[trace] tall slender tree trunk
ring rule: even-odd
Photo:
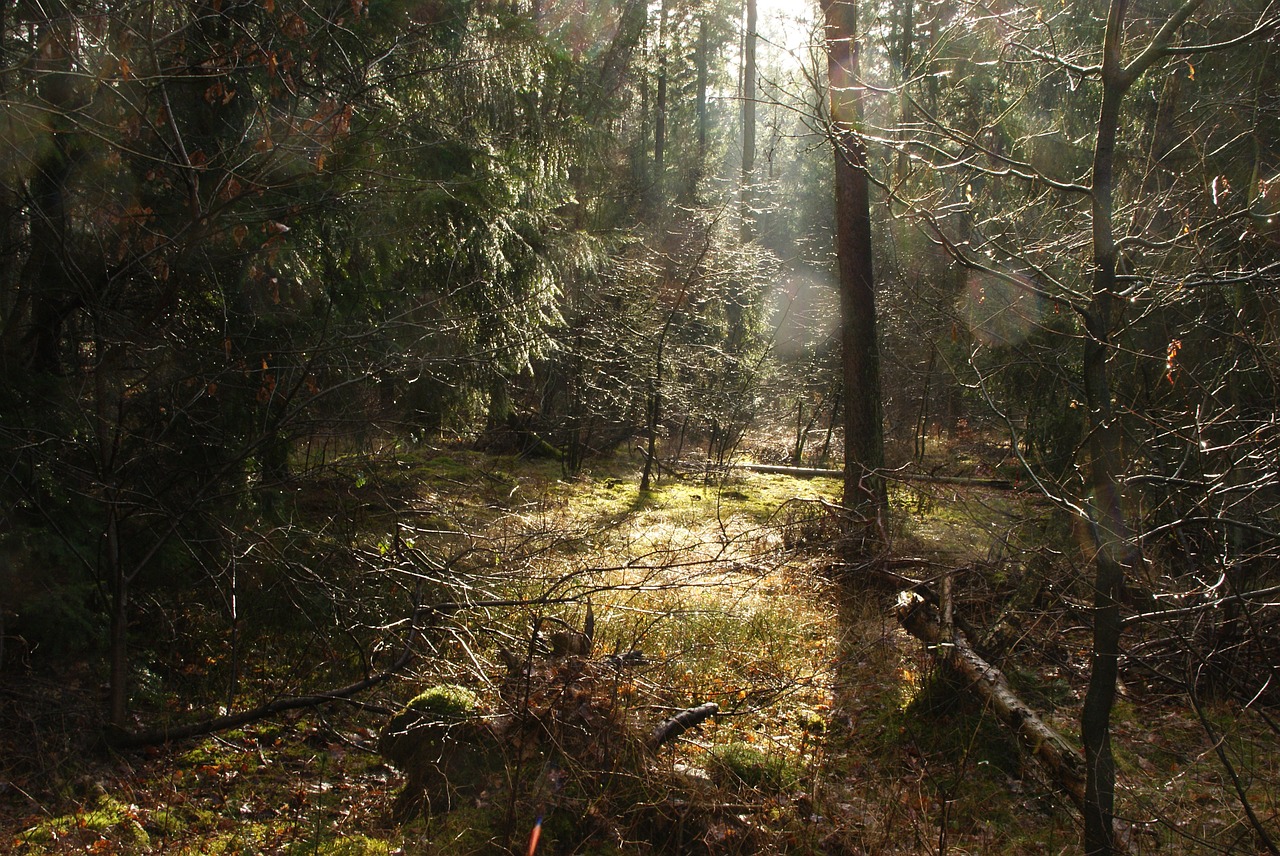
[[[94,426],[99,466],[103,483],[101,501],[105,517],[98,556],[99,575],[105,579],[110,600],[110,620],[108,644],[109,679],[108,684],[108,715],[110,727],[125,730],[128,711],[130,664],[129,638],[130,594],[132,578],[125,565],[122,553],[120,526],[122,507],[117,475],[117,455],[122,413],[121,388],[119,384],[119,348],[100,335],[95,340],[96,363],[93,367],[94,395]]]
[[[1127,67],[1123,61],[1123,33],[1129,0],[1111,0],[1103,46],[1102,96],[1092,168],[1092,236],[1094,267],[1090,303],[1083,313],[1086,331],[1083,359],[1083,378],[1088,408],[1091,495],[1089,505],[1095,552],[1094,632],[1090,679],[1082,713],[1081,734],[1086,760],[1084,852],[1089,856],[1109,856],[1114,850],[1115,768],[1111,745],[1110,722],[1116,694],[1122,620],[1120,609],[1126,577],[1139,567],[1141,558],[1127,520],[1119,480],[1123,460],[1122,435],[1112,403],[1108,367],[1116,324],[1118,251],[1114,237],[1114,161],[1124,96],[1141,74],[1167,52],[1175,33],[1204,0],[1188,0],[1170,17],[1151,42]]]
[[[66,188],[76,155],[73,128],[67,116],[82,105],[84,99],[73,71],[74,30],[65,2],[54,2],[40,8],[44,17],[38,24],[38,38],[42,48],[32,64],[38,73],[36,91],[40,106],[46,110],[50,127],[49,144],[36,160],[29,186],[31,205],[30,236],[31,249],[21,274],[24,283],[16,310],[9,313],[4,344],[12,346],[21,330],[21,341],[17,343],[23,367],[39,373],[57,375],[64,371],[61,355],[64,323],[77,304],[76,267],[68,258]]]
[[[882,417],[871,235],[869,183],[867,172],[867,149],[857,130],[862,111],[857,42],[857,6],[855,0],[823,0],[828,58],[830,106],[835,155],[836,238],[842,330],[843,399],[845,411],[845,452],[844,507],[850,518],[849,552],[863,555],[878,546],[881,520],[887,506],[886,486],[880,471],[884,461]]]
[[[900,90],[898,111],[900,124],[899,137],[901,144],[895,169],[896,176],[899,181],[905,179],[910,167],[910,160],[908,156],[906,142],[910,135],[910,126],[912,119],[912,104],[907,95],[908,90],[906,83],[912,76],[914,33],[914,0],[902,0],[902,6],[898,21],[900,26],[896,48],[896,56],[892,59],[897,67]]]
[[[646,412],[646,457],[639,489],[642,495],[651,489],[657,453],[657,438],[662,418],[663,398],[663,369],[665,348],[668,335],[683,304],[688,291],[689,283],[686,279],[674,304],[668,313],[657,339],[653,371],[649,384]]]
[[[753,194],[755,179],[757,82],[757,0],[745,0],[745,27],[743,49],[742,130],[742,158],[740,196],[741,218],[741,240],[745,245],[755,238]]]
[[[108,519],[102,545],[111,598],[108,651],[109,669],[108,694],[108,715],[110,727],[124,731],[127,727],[130,664],[129,641],[130,587],[131,578],[121,562],[118,522],[118,492],[113,486],[104,498],[107,508]]]
[[[1120,602],[1130,539],[1117,481],[1120,460],[1119,435],[1112,406],[1107,363],[1111,349],[1117,256],[1112,223],[1114,158],[1124,86],[1122,78],[1121,41],[1127,0],[1115,0],[1111,6],[1105,38],[1102,76],[1103,90],[1092,171],[1092,237],[1095,264],[1091,298],[1085,317],[1086,332],[1083,369],[1090,424],[1091,520],[1095,543],[1094,633],[1090,679],[1082,714],[1081,732],[1086,758],[1086,775],[1084,847],[1086,854],[1111,854],[1113,846],[1114,782],[1115,774],[1109,725],[1115,700],[1121,623]]]
[[[655,98],[654,177],[655,200],[661,204],[666,149],[667,91],[667,35],[669,12],[669,0],[663,0],[660,8],[658,49],[658,69]]]
[[[696,58],[696,89],[698,158],[697,175],[695,179],[695,191],[697,182],[701,180],[705,168],[708,143],[709,118],[708,101],[709,77],[709,32],[708,13],[704,11],[700,16]]]
[[[742,158],[739,194],[740,206],[740,242],[745,246],[756,238],[753,192],[755,180],[757,79],[756,53],[757,41],[757,0],[745,0],[745,22],[742,46],[742,79],[741,83],[742,123]],[[747,337],[747,324],[748,288],[743,279],[736,278],[728,284],[726,307],[728,330],[727,351],[737,357],[744,349]]]

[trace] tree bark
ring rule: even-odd
[[[1118,452],[1107,365],[1111,346],[1112,304],[1116,271],[1116,250],[1113,236],[1112,207],[1114,152],[1118,132],[1119,112],[1124,90],[1119,79],[1121,39],[1127,0],[1115,0],[1111,6],[1104,49],[1103,90],[1093,165],[1093,218],[1094,280],[1090,305],[1085,317],[1084,383],[1089,410],[1093,532],[1096,540],[1094,630],[1090,678],[1081,720],[1081,735],[1085,751],[1087,775],[1084,805],[1084,851],[1091,856],[1113,852],[1114,762],[1111,746],[1110,720],[1115,698],[1121,622],[1120,597],[1125,575],[1119,549],[1128,537],[1116,479]]]
[[[757,21],[757,0],[745,0],[745,22],[742,45],[742,78],[741,83],[742,131],[741,171],[739,193],[739,241],[744,246],[755,240],[754,199],[756,135],[757,67],[756,61]],[[744,277],[735,277],[728,283],[725,304],[727,327],[726,351],[733,357],[739,357],[745,348],[747,337],[747,320],[748,288]]]
[[[741,240],[745,245],[755,238],[755,226],[753,214],[753,199],[756,139],[757,70],[756,60],[757,18],[757,0],[745,0],[745,26],[743,50],[742,131],[743,140],[740,197],[741,225]]]
[[[866,147],[856,128],[863,112],[857,43],[857,6],[854,0],[823,0],[828,60],[830,107],[835,158],[836,250],[839,280],[845,437],[844,507],[850,519],[850,554],[872,552],[880,541],[881,519],[887,506],[886,484],[880,473],[884,459],[879,369]]]
[[[660,8],[658,54],[658,70],[655,101],[654,176],[654,199],[661,205],[665,166],[666,135],[667,67],[667,34],[669,11],[669,0],[663,0]]]
[[[696,58],[697,116],[698,125],[697,132],[698,145],[697,170],[693,183],[695,192],[705,170],[708,145],[709,114],[708,105],[709,70],[709,34],[708,13],[705,12],[700,16]]]
[[[1090,479],[1092,495],[1088,505],[1095,552],[1094,630],[1090,680],[1080,721],[1086,761],[1084,850],[1087,856],[1108,856],[1115,851],[1114,823],[1115,770],[1109,724],[1116,695],[1122,619],[1120,608],[1126,576],[1141,562],[1136,543],[1127,521],[1119,483],[1123,459],[1122,436],[1112,404],[1108,368],[1115,330],[1114,308],[1120,301],[1117,288],[1118,251],[1114,237],[1113,207],[1115,154],[1124,97],[1135,80],[1158,59],[1166,55],[1175,33],[1204,0],[1188,0],[1168,19],[1145,49],[1126,66],[1123,61],[1123,33],[1129,0],[1112,0],[1109,8],[1101,68],[1102,96],[1092,168],[1092,236],[1094,268],[1090,302],[1083,314],[1086,331],[1083,359],[1083,378],[1089,414]]]
[[[31,64],[37,73],[36,93],[40,107],[48,112],[49,147],[36,159],[28,187],[31,208],[30,225],[30,251],[21,274],[23,286],[16,311],[11,311],[4,332],[5,344],[11,346],[21,329],[20,357],[16,362],[35,373],[62,375],[63,326],[82,298],[76,281],[85,264],[70,258],[67,186],[80,148],[69,116],[84,104],[77,74],[73,71],[74,25],[65,3],[56,2],[42,8],[37,32],[41,48]]]
[[[682,711],[672,717],[661,722],[651,734],[647,745],[651,751],[655,751],[668,742],[675,739],[689,729],[696,726],[717,713],[719,709],[718,705],[712,701]]]
[[[116,748],[133,748],[167,743],[182,739],[228,730],[284,712],[315,707],[331,702],[348,699],[359,693],[383,683],[400,672],[410,659],[406,655],[389,669],[335,689],[304,696],[292,696],[279,698],[249,710],[210,718],[182,725],[170,726],[137,732],[118,730],[108,735],[107,743]]]
[[[657,437],[662,417],[663,395],[663,364],[666,341],[678,314],[684,305],[690,289],[709,248],[709,244],[704,243],[702,250],[682,282],[680,290],[664,322],[657,339],[653,373],[650,379],[646,404],[647,422],[646,458],[639,489],[642,495],[650,490],[657,454]]]

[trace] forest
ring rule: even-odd
[[[0,0],[0,852],[234,854],[1269,854],[1280,855],[1280,3],[1268,0]]]

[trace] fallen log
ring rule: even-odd
[[[813,468],[749,463],[737,463],[732,468],[767,474],[779,474],[802,478],[824,477],[829,478],[843,478],[843,470],[827,468]]]
[[[951,476],[942,476],[891,471],[885,471],[880,474],[889,480],[981,487],[1000,490],[1017,490],[1016,486],[1009,480]],[[787,475],[799,478],[843,478],[845,472],[841,469],[798,467],[778,465],[747,463],[733,464],[734,468],[758,473]]]
[[[655,751],[663,745],[679,736],[689,729],[694,727],[719,712],[719,706],[712,701],[704,704],[684,710],[663,721],[654,729],[648,741],[649,749]]]
[[[1080,752],[1040,719],[1038,715],[1015,695],[1002,672],[988,663],[974,651],[961,632],[957,631],[950,640],[946,639],[935,608],[916,595],[908,594],[899,600],[897,617],[906,630],[935,650],[936,655],[967,680],[970,688],[988,704],[1002,722],[1016,733],[1024,745],[1079,809],[1083,808],[1085,789],[1084,761]]]
[[[895,472],[889,472],[883,474],[886,479],[904,481],[965,486],[983,487],[991,489],[1013,491],[1018,489],[1014,483],[1006,479],[994,479],[952,476],[943,476]]]

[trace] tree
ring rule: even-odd
[[[743,243],[748,243],[754,238],[756,230],[754,219],[753,200],[756,181],[755,169],[756,147],[756,108],[759,95],[757,64],[758,18],[756,0],[745,0],[745,25],[743,35],[742,68],[742,172],[740,186],[741,210],[741,230]]]
[[[1200,420],[1250,399],[1210,391],[1234,386],[1224,374],[1196,373],[1180,356],[1193,326],[1219,316],[1211,282],[1237,281],[1261,294],[1274,291],[1274,249],[1225,225],[1249,220],[1250,200],[1201,190],[1251,184],[1230,141],[1264,132],[1275,118],[1256,108],[1241,122],[1225,102],[1258,103],[1243,80],[1260,81],[1272,73],[1265,58],[1240,75],[1213,61],[1214,54],[1237,51],[1280,24],[1269,7],[1237,10],[1237,15],[1197,21],[1200,1],[1166,4],[1152,17],[1129,20],[1127,3],[1117,0],[1102,20],[1082,9],[1031,9],[985,26],[956,27],[951,38],[979,40],[953,54],[979,57],[1002,45],[1032,62],[973,69],[953,60],[946,83],[928,69],[913,83],[911,122],[885,130],[884,139],[899,139],[917,166],[895,179],[894,196],[970,279],[961,300],[976,337],[971,364],[979,387],[1012,434],[1030,477],[1092,533],[1088,558],[1093,565],[1094,631],[1090,683],[1080,726],[1088,770],[1085,804],[1085,850],[1112,853],[1115,791],[1110,721],[1120,666],[1125,608],[1155,603],[1171,583],[1154,571],[1152,556],[1174,548],[1165,537],[1185,545],[1207,492],[1171,498],[1167,492],[1184,460],[1203,461],[1208,448],[1193,449]],[[1220,423],[1232,452],[1210,473],[1242,466],[1248,428],[1247,405]],[[1063,419],[1063,408],[1042,407],[1028,388],[1054,389],[1077,416]],[[1166,76],[1149,89],[1150,110],[1133,105],[1132,91],[1162,65]],[[1269,519],[1277,505],[1269,496],[1251,507]],[[1197,534],[1227,552],[1233,536]],[[1190,80],[1197,80],[1198,102],[1182,104]],[[1238,577],[1240,561],[1227,559],[1223,579]],[[1055,103],[1058,117],[1046,123],[1037,110]],[[1192,159],[1191,150],[1219,152],[1220,159]],[[1217,117],[1209,124],[1192,119],[1192,108]],[[964,202],[945,203],[958,188]],[[1195,697],[1197,678],[1184,686]]]
[[[103,634],[109,654],[109,717],[116,729],[130,728],[131,688],[139,654],[138,618],[166,614],[185,598],[236,600],[226,589],[236,534],[252,521],[290,542],[286,488],[323,468],[298,450],[318,437],[368,452],[378,424],[413,428],[467,418],[546,352],[555,323],[561,216],[569,200],[567,123],[548,129],[542,119],[561,89],[580,87],[591,105],[626,45],[575,67],[508,7],[473,4],[341,4],[325,11],[308,4],[86,4],[28,7],[4,18],[0,46],[29,60],[8,69],[2,178],[7,220],[0,305],[0,448],[4,454],[3,509],[24,557],[14,572],[26,606],[42,595],[79,621],[81,647]],[[45,580],[35,569],[57,552],[73,558]],[[433,385],[448,395],[398,395]]]
[[[836,255],[839,273],[845,445],[844,505],[855,528],[853,549],[858,552],[877,539],[887,504],[886,486],[879,470],[884,464],[884,457],[870,214],[870,187],[866,146],[859,134],[864,89],[859,70],[857,3],[852,0],[823,0],[825,22],[834,160],[836,221]]]

